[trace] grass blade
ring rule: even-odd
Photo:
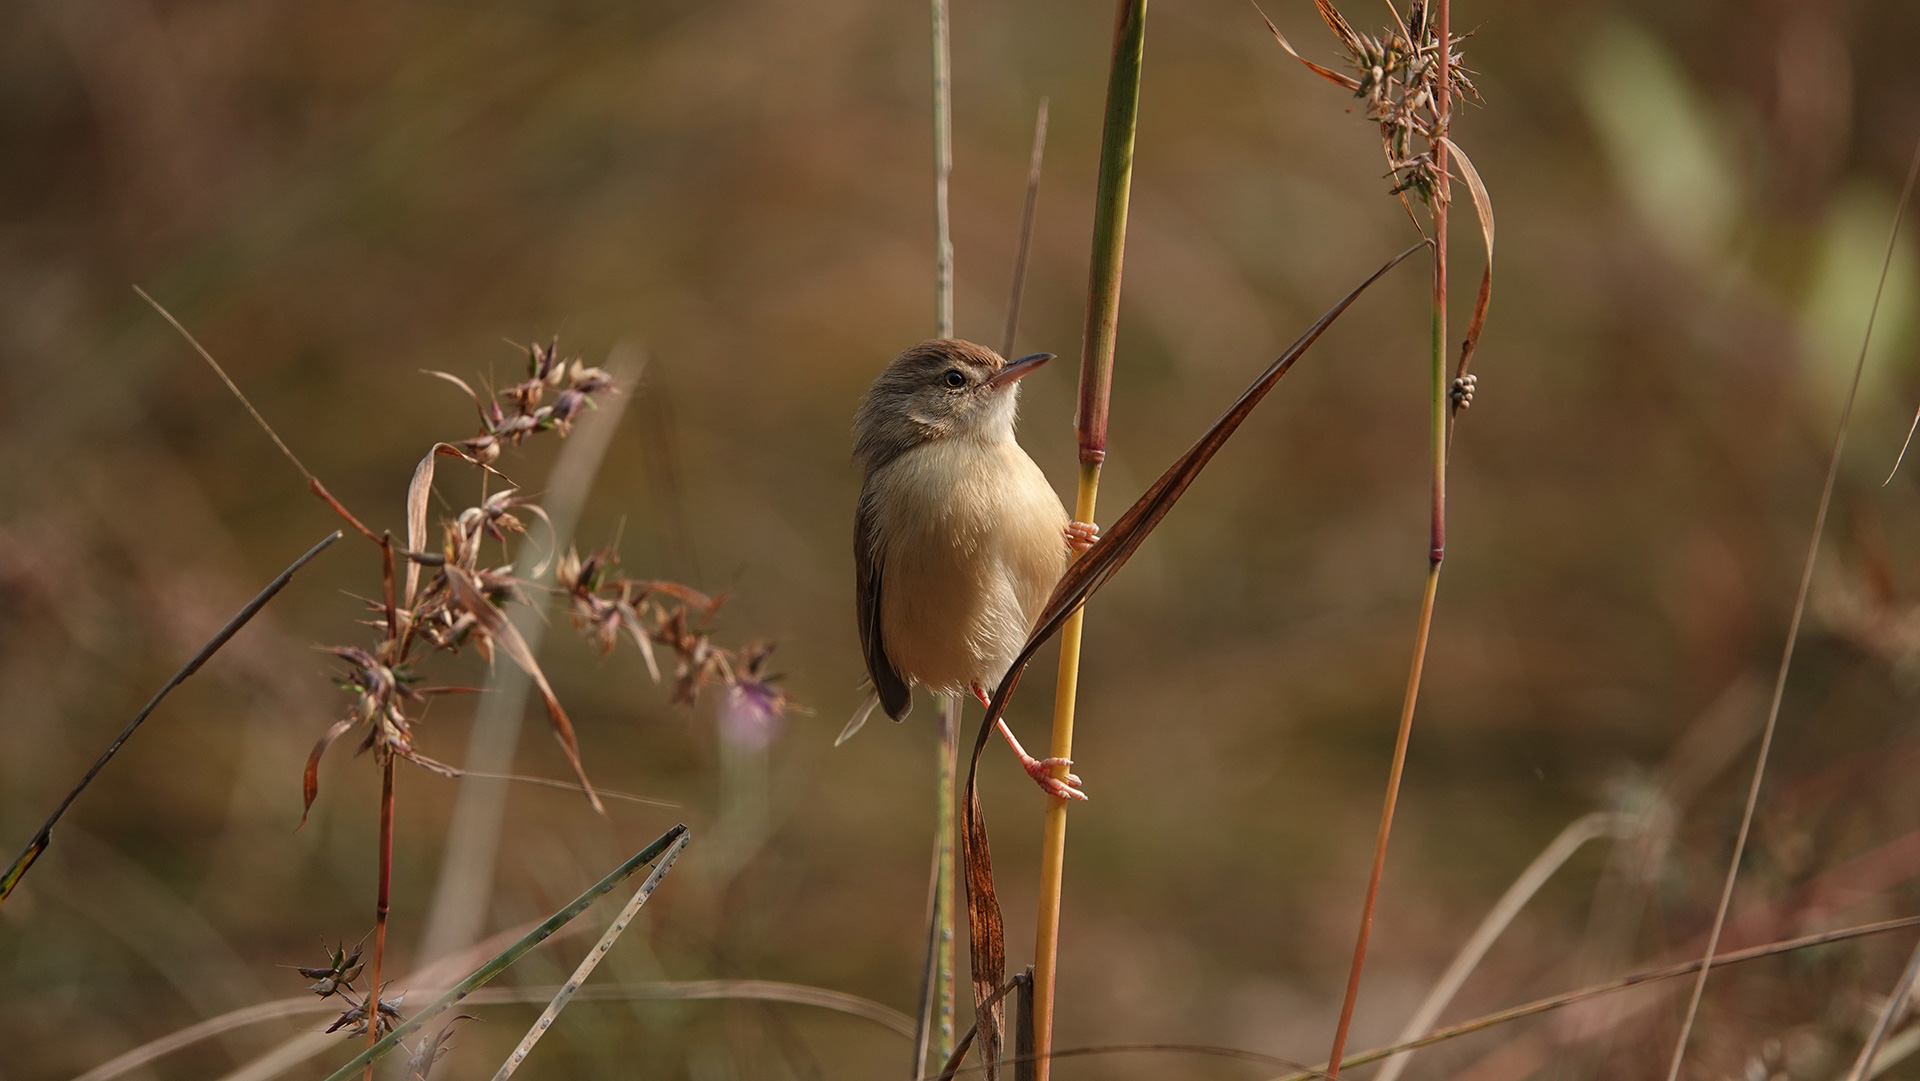
[[[1769,708],[1737,835],[1706,947],[1675,1044],[1667,1074],[1667,1081],[1677,1080],[1727,914],[1751,828],[1808,599],[1816,563],[1878,311],[1906,207],[1920,172],[1920,141],[1916,143],[1888,238],[1887,249],[1861,346],[1832,445]]]
[[[327,1081],[346,1081],[355,1073],[399,1046],[401,1041],[493,979],[529,951],[576,918],[595,901],[615,888],[642,867],[653,862],[688,834],[686,825],[676,825],[547,919],[393,1030],[386,1036],[329,1075]]]
[[[1402,1031],[1400,1040],[1411,1040],[1428,1031],[1480,961],[1524,906],[1557,870],[1587,842],[1607,836],[1625,837],[1638,827],[1635,817],[1615,812],[1598,811],[1582,816],[1563,829],[1510,886],[1463,946]],[[1412,1051],[1393,1055],[1376,1076],[1375,1081],[1396,1081],[1412,1057]]]
[[[0,904],[4,902],[30,867],[49,844],[52,829],[78,797],[173,689],[190,677],[243,627],[290,581],[294,574],[342,536],[337,529],[317,543],[280,573],[207,642],[146,704],[98,758],[42,825],[21,854],[0,878]]]
[[[688,834],[683,831],[661,856],[655,867],[593,948],[589,950],[567,982],[561,987],[513,1052],[494,1075],[493,1081],[507,1081],[574,996],[641,909],[676,861],[688,843]]]
[[[1095,208],[1087,306],[1075,422],[1079,466],[1074,521],[1095,522],[1098,485],[1104,458],[1144,53],[1146,0],[1119,0],[1107,90]],[[1068,800],[1048,799],[1044,820],[1034,960],[1033,1022],[1038,1081],[1047,1080],[1063,882]],[[1064,763],[1073,757],[1073,739],[1083,616],[1076,608],[1062,627],[1049,756]],[[981,1022],[981,1056],[989,1064],[998,1058],[1002,1008]],[[986,979],[975,972],[976,1002],[1003,977],[1004,963],[993,965]],[[1066,779],[1067,765],[1054,766],[1055,780]]]

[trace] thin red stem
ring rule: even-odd
[[[1431,308],[1431,449],[1432,465],[1429,562],[1417,626],[1415,643],[1356,941],[1328,1066],[1327,1081],[1337,1079],[1356,1004],[1422,679],[1445,544],[1447,442],[1451,399],[1447,363],[1447,255],[1449,195],[1448,158],[1445,140],[1450,117],[1450,0],[1436,0],[1434,5],[1439,57],[1436,86],[1434,154],[1436,181],[1432,203],[1435,243]]]
[[[368,1047],[372,1047],[380,1039],[379,1021],[382,992],[382,974],[390,899],[394,810],[394,764],[391,754],[385,756],[383,771],[380,822],[379,861],[375,927],[370,989],[365,998]],[[373,1062],[369,1061],[364,1076],[365,1081],[373,1081]]]

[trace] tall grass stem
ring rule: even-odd
[[[1104,457],[1144,50],[1146,0],[1119,0],[1104,118],[1076,422],[1079,464],[1074,520],[1094,522],[1100,473]],[[1044,821],[1035,950],[1033,1001],[1036,1081],[1047,1081],[1050,1071],[1068,801],[1049,797]],[[1084,610],[1079,610],[1062,625],[1050,757],[1071,760]],[[1068,769],[1063,765],[1054,767],[1054,776],[1063,781]]]
[[[1446,485],[1451,396],[1447,343],[1447,271],[1449,180],[1446,138],[1450,121],[1450,0],[1436,0],[1434,7],[1438,70],[1434,104],[1437,134],[1432,141],[1436,178],[1431,212],[1434,225],[1433,272],[1430,319],[1430,454],[1431,460],[1430,539],[1427,571],[1420,605],[1413,651],[1351,966],[1329,1058],[1329,1081],[1338,1075],[1356,1004],[1422,679],[1445,550],[1446,522]]]

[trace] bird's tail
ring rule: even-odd
[[[878,692],[870,689],[865,698],[834,742],[834,746],[838,747],[853,737],[865,724],[872,713],[880,703]]]

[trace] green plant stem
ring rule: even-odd
[[[1104,457],[1144,47],[1146,0],[1119,0],[1104,122],[1076,423],[1080,462],[1074,520],[1094,521],[1100,472]],[[1049,797],[1044,824],[1034,969],[1033,1002],[1036,1081],[1049,1081],[1068,801]],[[1079,610],[1063,624],[1050,757],[1071,760],[1084,610]],[[1068,767],[1055,766],[1053,776],[1063,780]]]
[[[590,905],[640,869],[658,858],[687,831],[686,825],[676,825],[543,922],[398,1026],[394,1030],[335,1071],[325,1081],[348,1081],[355,1073],[391,1051],[403,1040],[497,976],[526,953],[577,917]]]
[[[1449,181],[1446,141],[1450,115],[1450,0],[1436,0],[1435,9],[1439,64],[1435,105],[1438,134],[1432,144],[1438,178],[1432,204],[1434,253],[1430,321],[1430,438],[1431,480],[1429,561],[1421,599],[1413,651],[1352,961],[1329,1058],[1329,1081],[1337,1079],[1355,1008],[1418,700],[1445,551],[1447,458],[1450,414],[1450,383],[1447,350],[1447,265]]]

